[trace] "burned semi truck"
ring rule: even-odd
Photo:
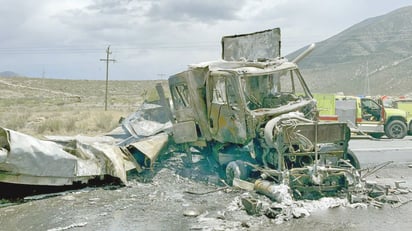
[[[169,77],[169,84],[173,108],[173,141],[188,152],[195,148],[217,162],[225,170],[227,183],[232,184],[234,178],[245,180],[249,178],[266,178],[277,182],[288,181],[291,188],[299,194],[313,186],[324,195],[347,188],[351,181],[350,169],[360,168],[358,159],[349,149],[350,130],[346,123],[334,122],[319,122],[316,103],[296,63],[308,53],[313,46],[291,62],[280,56],[280,28],[247,34],[222,37],[222,60],[202,63],[189,66],[188,70]]]

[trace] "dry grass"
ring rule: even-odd
[[[43,79],[14,77],[14,78],[0,78],[0,126],[36,136],[51,135],[74,135],[79,134],[90,135],[103,134],[118,126],[121,117],[125,117],[136,110],[145,99],[153,101],[156,97],[155,84],[161,82],[168,95],[167,81],[109,81],[108,111],[104,111],[105,93],[105,81]]]

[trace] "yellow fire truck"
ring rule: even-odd
[[[385,135],[389,138],[396,139],[402,139],[408,134],[407,113],[403,110],[393,108],[385,107],[374,99],[370,97],[349,96],[345,96],[341,94],[314,94],[314,98],[317,100],[318,108],[320,116],[320,120],[329,121],[334,121],[347,122],[354,132],[366,133],[376,138],[379,138]]]

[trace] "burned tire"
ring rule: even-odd
[[[353,152],[354,151],[352,151],[348,149],[347,154],[347,159],[351,164],[354,168],[359,169],[360,169],[360,163],[357,157]]]
[[[231,161],[226,167],[226,178],[225,180],[227,184],[232,186],[233,184],[233,180],[234,178],[238,178],[242,180],[244,180],[248,178],[249,172],[247,167],[244,163],[243,161],[238,160],[236,161]]]
[[[394,120],[390,122],[385,126],[385,133],[388,138],[393,139],[402,139],[406,136],[407,132],[407,127],[405,123],[400,120]]]

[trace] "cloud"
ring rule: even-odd
[[[147,15],[148,17],[156,19],[176,21],[196,21],[204,23],[212,23],[217,21],[226,20],[234,20],[238,19],[237,13],[243,6],[245,2],[244,0],[238,0],[234,5],[234,2],[230,0],[211,0],[207,1],[175,0],[166,0],[162,1],[155,1]]]
[[[153,42],[161,40],[165,42],[176,41],[175,38],[185,43],[185,40],[194,39],[193,35],[198,34],[195,30],[208,29],[213,33],[214,26],[218,22],[234,20],[238,20],[237,12],[241,9],[244,1],[239,1],[234,5],[233,1],[223,0],[201,1],[179,0],[155,0],[151,1],[123,0],[112,1],[106,0],[95,0],[85,7],[70,9],[56,16],[61,23],[78,32],[84,34],[89,34],[97,39],[104,38],[105,41],[126,41],[122,38],[128,38],[130,43],[149,40]]]
[[[158,78],[159,74],[170,75],[184,70],[187,64],[220,58],[220,38],[225,35],[246,33],[278,27],[282,29],[283,54],[287,54],[312,42],[323,40],[366,18],[383,14],[407,4],[407,0],[397,0],[378,4],[371,0],[338,0],[334,1],[314,0],[258,0],[252,1],[212,0],[206,1],[194,0],[27,0],[23,1],[7,0],[0,0],[2,19],[0,23],[0,70],[6,69],[30,76],[39,76],[44,66],[49,76],[62,77],[96,78],[94,76],[104,76],[104,65],[98,60],[104,57],[107,45],[111,45],[113,57],[119,61],[111,68],[115,79],[145,79]]]
[[[11,42],[18,37],[21,32],[29,22],[32,16],[32,12],[36,12],[38,7],[34,4],[30,2],[24,3],[20,1],[15,1],[5,4],[1,4],[0,11],[1,18],[0,23],[0,40],[2,44]]]

